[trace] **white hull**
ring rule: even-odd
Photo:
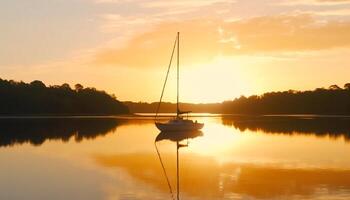
[[[192,121],[188,122],[184,122],[181,120],[177,121],[179,122],[172,122],[172,121],[165,123],[155,123],[156,127],[161,131],[173,131],[171,132],[178,131],[194,131],[202,129],[204,125],[203,123],[193,123]]]

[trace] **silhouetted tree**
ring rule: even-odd
[[[71,90],[71,88],[69,84],[65,83],[61,85],[60,88],[68,90]]]
[[[350,83],[346,83],[344,86],[345,89],[350,90]]]
[[[341,88],[337,85],[335,84],[328,87],[330,88],[328,89],[333,90],[340,90]]]
[[[78,83],[79,84],[75,84],[75,90],[77,91],[79,91],[85,88],[80,84]]]
[[[31,82],[30,85],[34,87],[41,88],[45,88],[46,86],[43,82],[38,80],[35,80]]]

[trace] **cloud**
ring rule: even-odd
[[[350,16],[350,8],[345,8],[347,9],[334,9],[330,10],[314,11],[307,11],[304,13],[315,14],[313,15],[324,16]]]
[[[228,28],[238,39],[241,44],[241,52],[249,53],[262,52],[268,52],[272,51],[279,52],[286,52],[290,51],[295,52],[299,51],[320,50],[350,46],[350,22],[332,21],[324,22],[320,22],[316,20],[309,15],[285,16],[275,16],[259,17],[230,24],[228,24]]]
[[[284,0],[280,2],[277,4],[282,5],[292,6],[297,5],[333,5],[342,4],[346,4],[350,3],[350,0]]]
[[[167,65],[170,55],[176,32],[180,31],[182,36],[180,44],[181,62],[187,65],[202,63],[212,59],[219,55],[229,56],[276,53],[296,52],[325,50],[335,48],[350,48],[350,22],[332,21],[324,22],[320,22],[309,15],[298,15],[294,16],[282,15],[277,16],[266,16],[230,22],[226,22],[219,19],[202,19],[188,20],[180,22],[164,22],[159,24],[149,31],[135,35],[123,46],[117,49],[104,49],[98,52],[94,60],[94,64],[105,65],[118,65],[134,67],[154,67]]]
[[[310,14],[320,18],[327,19],[336,18],[349,20],[350,12],[350,0],[284,0],[279,2],[274,4],[274,5],[283,9],[293,9],[288,13],[299,13]]]
[[[195,63],[199,61],[210,59],[213,57],[213,51],[217,51],[226,44],[218,42],[220,40],[216,24],[219,22],[215,20],[189,20],[184,22],[165,22],[158,25],[151,31],[137,35],[130,39],[128,43],[122,47],[117,49],[105,49],[98,53],[94,62],[98,64],[120,65],[138,67],[152,66],[167,65],[175,38],[176,32],[180,31],[182,33],[180,44],[181,59],[183,59],[185,63]],[[215,28],[215,31],[210,29]]]
[[[350,2],[350,0],[315,0],[318,2],[330,2],[334,3],[341,2]]]

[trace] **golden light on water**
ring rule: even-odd
[[[271,199],[283,197],[287,199],[292,199],[297,195],[304,198],[320,199],[324,198],[335,199],[339,197],[350,195],[350,161],[348,157],[350,150],[349,140],[342,136],[334,138],[327,135],[319,135],[314,132],[277,132],[254,128],[248,124],[240,124],[236,121],[241,119],[236,117],[234,121],[221,117],[199,117],[195,119],[205,123],[202,136],[182,141],[187,147],[179,148],[181,198],[192,198],[211,199],[248,197],[252,199],[259,199],[264,198]],[[155,143],[155,139],[159,133],[153,124],[153,120],[145,119],[124,119],[116,121],[118,125],[107,133],[101,133],[92,138],[84,138],[84,132],[78,133],[65,142],[58,139],[46,141],[38,147],[28,144],[15,145],[7,148],[1,148],[0,158],[7,161],[0,166],[0,171],[2,194],[12,194],[12,185],[8,182],[4,186],[4,180],[10,180],[20,184],[15,187],[21,190],[25,186],[30,188],[31,192],[26,194],[29,199],[33,199],[44,192],[36,184],[25,184],[30,180],[40,177],[40,181],[48,191],[58,183],[65,192],[65,196],[69,197],[79,195],[87,198],[102,199],[117,199],[124,196],[137,197],[143,199],[148,199],[155,195],[163,199],[169,198],[169,192],[155,146],[157,146],[168,174],[171,185],[175,188],[176,178],[176,143],[168,140],[163,140]],[[83,177],[84,183],[77,184],[73,177]],[[326,188],[327,193],[318,193],[322,188]],[[55,195],[51,192],[45,192],[45,195]],[[10,167],[13,173],[6,173]],[[76,188],[70,191],[65,187]],[[33,137],[32,142],[39,139]],[[80,134],[80,139],[75,138]],[[272,121],[266,121],[267,125]]]

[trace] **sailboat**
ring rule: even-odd
[[[191,111],[185,111],[187,112],[180,111],[179,106],[179,46],[180,34],[178,31],[174,44],[172,52],[170,61],[167,72],[162,91],[159,103],[157,108],[156,115],[156,120],[155,124],[157,128],[161,131],[174,131],[172,132],[181,131],[192,131],[199,130],[203,128],[204,124],[199,122],[187,119],[184,119],[182,115],[187,114]],[[172,119],[167,122],[157,122],[157,118],[162,99],[167,81],[175,50],[176,47],[177,49],[177,105],[176,118]]]

